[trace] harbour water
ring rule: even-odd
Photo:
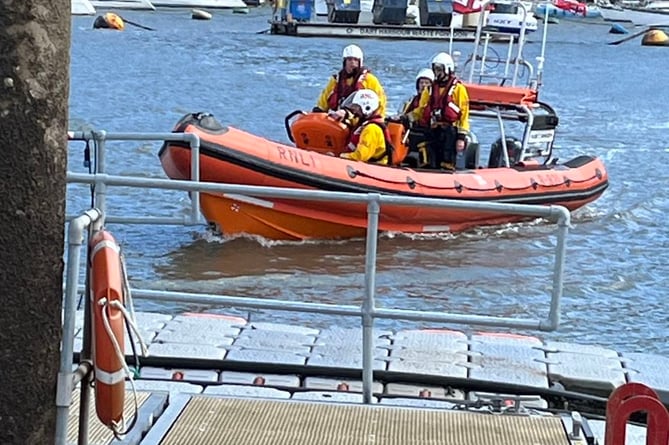
[[[561,119],[556,142],[557,156],[564,160],[583,154],[600,155],[607,165],[611,185],[602,198],[574,215],[568,246],[561,329],[541,335],[545,339],[598,344],[629,352],[669,353],[666,294],[669,283],[669,231],[664,220],[669,204],[668,180],[669,138],[668,94],[661,80],[669,68],[669,57],[665,48],[641,47],[638,40],[611,47],[607,42],[620,37],[609,35],[607,26],[566,23],[550,27],[542,99],[556,108]],[[210,111],[222,122],[280,141],[287,141],[283,120],[293,109],[310,109],[328,77],[338,69],[342,47],[355,42],[365,50],[365,62],[383,81],[392,111],[413,91],[413,77],[445,43],[301,38],[257,34],[268,28],[269,9],[262,8],[245,15],[216,11],[213,21],[191,21],[190,11],[124,12],[126,19],[157,29],[152,32],[128,26],[124,32],[92,30],[93,17],[74,17],[72,25],[70,128],[115,131],[167,132],[185,112]],[[125,248],[132,287],[193,291],[319,302],[359,303],[363,295],[364,240],[329,242],[278,243],[254,239],[224,240],[208,234],[203,227],[110,226]],[[544,317],[548,308],[552,267],[553,227],[541,222],[470,231],[459,235],[411,236],[383,236],[378,244],[377,301],[378,306],[511,316]],[[110,213],[128,215],[186,214],[190,202],[184,193],[157,191],[151,193],[118,188],[108,198]],[[164,178],[157,154],[160,143],[108,143],[108,172]],[[251,318],[319,327],[358,324],[358,320],[315,319],[312,315],[252,313]],[[175,313],[186,310],[235,313],[227,308],[156,303],[138,300],[139,310]],[[91,205],[88,187],[69,185],[68,214],[76,214]],[[70,143],[70,170],[83,172],[83,143]],[[540,53],[539,36],[532,35],[525,51],[528,59]],[[455,48],[467,56],[472,45],[460,42]]]

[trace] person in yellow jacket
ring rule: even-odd
[[[422,92],[418,107],[412,111],[411,119],[423,126],[431,128],[429,139],[429,167],[434,168],[454,169],[458,155],[464,155],[467,137],[470,131],[469,114],[469,97],[466,87],[455,75],[454,61],[450,55],[442,52],[437,54],[432,60],[432,69],[435,77],[431,89],[427,89]]]
[[[342,102],[354,92],[363,89],[369,89],[374,91],[379,98],[380,103],[379,110],[379,114],[385,118],[386,100],[386,96],[383,88],[377,77],[366,67],[363,64],[363,53],[361,48],[356,45],[349,45],[344,48],[342,55],[342,69],[336,74],[331,76],[326,86],[321,93],[318,99],[313,111],[317,111],[326,112],[339,110]]]
[[[353,160],[388,165],[392,155],[392,146],[389,133],[383,118],[379,112],[380,108],[380,100],[377,94],[369,89],[362,89],[352,93],[340,106],[356,118],[357,125],[351,135],[349,145],[350,152],[341,153],[340,157]]]
[[[415,79],[416,94],[410,99],[404,103],[400,114],[405,115],[409,115],[410,118],[414,116],[410,115],[419,105],[424,90],[430,90],[434,81],[434,74],[431,68],[423,68],[418,73]]]

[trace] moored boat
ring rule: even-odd
[[[481,144],[475,134],[471,135],[466,149],[456,164],[457,170],[422,167],[419,153],[411,143],[407,155],[399,157],[392,166],[356,162],[336,156],[346,149],[349,129],[320,113],[290,113],[286,119],[286,130],[294,146],[275,142],[239,129],[224,126],[208,113],[187,114],[177,124],[173,131],[197,134],[202,142],[199,149],[200,179],[212,182],[360,193],[375,193],[428,199],[409,207],[387,205],[381,209],[379,227],[381,231],[423,233],[467,230],[471,227],[517,221],[522,218],[514,214],[479,211],[458,211],[431,207],[428,200],[446,199],[525,204],[556,204],[575,210],[597,199],[608,186],[608,177],[602,160],[591,156],[580,156],[562,163],[553,156],[553,142],[559,119],[551,106],[538,100],[538,79],[527,79],[527,85],[518,86],[518,73],[524,71],[541,76],[541,70],[521,69],[529,63],[511,51],[515,44],[512,38],[506,60],[497,60],[484,53],[488,34],[481,19],[477,30],[474,54],[463,64],[469,75],[465,83],[468,88],[472,118],[496,123],[500,131],[491,133],[487,144]],[[271,239],[343,238],[364,235],[367,225],[366,205],[353,205],[205,193],[200,196],[202,214],[224,234],[255,234]],[[192,153],[189,145],[183,142],[166,142],[158,153],[164,170],[171,179],[190,179]],[[396,153],[405,151],[406,134],[400,124],[389,121]],[[506,67],[492,85],[493,75],[485,71],[490,64]],[[516,49],[521,53],[525,32],[523,28]],[[414,135],[421,129],[411,128]]]
[[[89,0],[71,0],[71,15],[94,15],[96,12],[95,8]]]
[[[520,33],[524,25],[526,32],[532,32],[537,30],[538,26],[537,20],[530,12],[532,3],[528,2],[509,3],[503,2],[496,2],[492,4],[492,8],[487,18],[487,26],[502,32],[511,33]]]
[[[546,16],[569,20],[583,21],[602,20],[602,12],[599,7],[592,4],[583,3],[575,0],[555,0],[548,3],[537,3],[535,10],[535,16],[542,18]]]
[[[614,4],[606,3],[599,6],[605,21],[615,22],[630,23],[639,26],[669,26],[669,10],[659,8],[637,7],[622,7]]]
[[[92,0],[91,2],[95,8],[100,9],[114,9],[137,10],[155,10],[155,6],[151,2],[150,0]]]
[[[163,8],[188,8],[223,9],[229,9],[247,7],[243,0],[158,0],[154,1],[152,0],[152,4],[156,7]]]

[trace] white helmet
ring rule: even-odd
[[[361,89],[354,92],[345,99],[341,106],[342,108],[346,108],[352,111],[354,112],[357,110],[351,110],[352,107],[357,105],[360,108],[360,112],[366,117],[370,117],[379,109],[380,103],[379,97],[373,90],[367,89]]]
[[[416,82],[423,78],[427,79],[431,81],[434,81],[434,75],[433,71],[429,68],[424,68],[419,71],[416,77]]]
[[[453,73],[455,70],[454,62],[451,56],[444,52],[440,52],[433,58],[431,63],[433,67],[436,65],[443,65],[444,69],[447,74]]]
[[[360,66],[364,65],[363,64],[363,53],[362,49],[358,46],[353,44],[345,47],[342,54],[342,59],[344,60],[347,58],[357,58],[360,62]]]

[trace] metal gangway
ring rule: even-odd
[[[372,401],[374,329],[377,320],[385,319],[513,328],[526,330],[553,331],[559,327],[565,260],[566,242],[570,221],[570,212],[562,206],[546,206],[403,197],[377,194],[361,194],[209,183],[199,181],[199,155],[200,141],[197,135],[180,133],[112,133],[95,131],[69,133],[71,141],[93,142],[95,160],[87,163],[96,167],[89,173],[67,172],[68,184],[86,184],[94,186],[93,207],[79,215],[68,215],[67,247],[61,356],[57,395],[57,444],[66,444],[68,415],[76,385],[88,380],[92,371],[90,296],[88,287],[80,285],[82,250],[86,245],[86,239],[109,223],[129,224],[184,225],[202,225],[199,209],[199,193],[230,193],[255,197],[273,197],[356,203],[364,203],[367,207],[368,222],[366,240],[364,286],[364,297],[361,306],[266,299],[237,296],[132,288],[133,298],[170,302],[184,302],[240,308],[313,313],[360,318],[362,330],[362,390],[364,404]],[[546,219],[556,224],[555,242],[549,305],[546,317],[539,319],[462,314],[445,312],[396,309],[379,307],[376,302],[376,269],[379,215],[385,205],[417,205],[434,207],[510,213]],[[111,175],[107,173],[106,141],[176,141],[188,141],[191,148],[192,180],[186,181],[130,176]],[[177,190],[191,193],[191,206],[188,215],[156,217],[110,214],[107,210],[107,198],[114,187],[132,187],[162,191]],[[83,345],[78,366],[73,370],[75,319],[78,296],[83,292],[85,296]],[[90,399],[90,385],[82,384],[80,390],[79,444],[87,443]]]

